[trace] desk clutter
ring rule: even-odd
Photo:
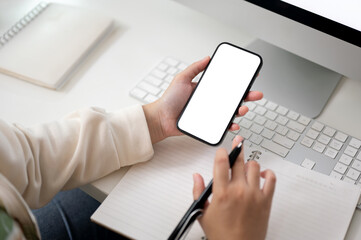
[[[46,3],[42,2],[35,7],[5,32],[0,38],[0,73],[6,74],[38,85],[52,89],[57,89],[69,79],[69,76],[90,51],[95,48],[96,44],[111,31],[113,21],[108,17],[89,10],[53,3]]]

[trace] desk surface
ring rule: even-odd
[[[105,1],[87,0],[59,0],[58,2],[89,8],[113,17],[116,21],[116,27],[114,31],[89,57],[72,76],[69,82],[58,91],[54,91],[39,87],[4,75],[0,75],[0,107],[1,117],[8,122],[16,122],[28,126],[57,119],[73,110],[90,106],[99,106],[110,111],[140,103],[129,96],[129,91],[161,60],[166,56],[173,56],[190,63],[212,53],[219,42],[228,41],[240,46],[244,46],[255,39],[243,31],[223,24],[204,15],[169,0],[109,0]],[[359,126],[361,119],[361,111],[358,105],[361,101],[361,82],[346,78],[341,81],[318,120],[361,139],[361,130]],[[99,200],[103,200],[126,172],[126,167],[82,188]],[[16,0],[9,3],[0,2],[0,9],[10,8],[7,15],[3,15],[4,21],[0,21],[0,32],[2,32],[25,12],[37,3],[37,1]],[[346,239],[361,239],[361,211],[356,210]]]

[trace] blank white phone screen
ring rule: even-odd
[[[230,121],[255,74],[261,62],[260,57],[256,55],[223,42],[218,48],[191,98],[178,123],[178,127],[184,131],[211,144],[217,144],[221,139]]]

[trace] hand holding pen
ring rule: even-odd
[[[211,203],[205,201],[203,207],[203,214],[198,219],[206,235],[210,239],[264,239],[266,235],[268,222],[276,178],[273,172],[268,169],[260,173],[260,167],[258,163],[253,160],[244,165],[243,150],[234,163],[231,174],[229,170],[230,166],[228,154],[225,149],[219,149],[216,154],[213,174],[214,176],[212,190],[213,194]],[[205,189],[203,178],[198,174],[194,174],[194,184],[193,195],[195,200],[192,206],[205,194]],[[236,148],[243,139],[237,136],[233,142],[233,148]],[[260,177],[265,178],[264,186],[260,189]],[[180,239],[171,237],[168,239]]]

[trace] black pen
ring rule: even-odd
[[[184,234],[185,232],[189,230],[190,225],[202,214],[204,206],[209,196],[210,196],[212,192],[213,178],[197,200],[194,201],[173,231],[172,233],[168,238],[168,240],[177,240],[181,238]],[[231,169],[241,151],[242,150],[243,140],[232,150],[232,151],[229,155],[229,160]]]

